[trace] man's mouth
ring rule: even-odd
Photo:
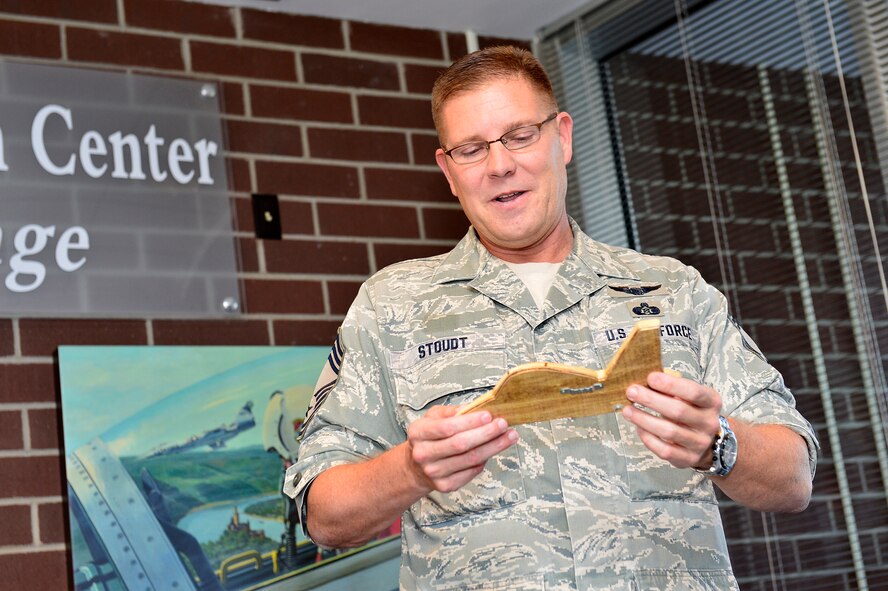
[[[505,193],[498,196],[493,199],[496,201],[502,203],[507,203],[516,199],[525,193],[525,191],[514,191],[516,192]]]

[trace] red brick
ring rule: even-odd
[[[59,503],[41,503],[38,507],[39,541],[44,544],[55,543],[64,543],[66,539],[65,531],[68,518],[68,512],[65,503],[57,502]]]
[[[380,169],[366,168],[364,172],[365,176],[367,195],[369,199],[395,199],[417,201],[451,202],[455,199],[451,193],[445,176],[439,171],[410,170],[400,169]]]
[[[16,21],[0,20],[0,54],[49,58],[61,58],[61,39],[59,26]]]
[[[732,90],[730,94],[725,94],[713,92],[704,93],[702,103],[706,111],[707,118],[712,119],[719,119],[743,122],[754,120],[752,112],[749,105],[749,98],[745,96],[739,96]]]
[[[400,84],[397,66],[393,63],[362,59],[303,53],[301,57],[305,81],[309,83],[355,87],[370,88],[380,90],[400,90]]]
[[[0,0],[0,12],[4,12],[24,15],[48,17],[56,19],[92,21],[106,23],[116,23],[118,20],[116,0]]]
[[[728,241],[731,250],[735,250],[766,252],[776,251],[776,246],[774,233],[770,225],[739,223],[729,223],[722,224],[718,232],[727,231]],[[710,222],[705,222],[699,230],[701,248],[716,248],[716,244],[712,226]],[[724,236],[720,238],[724,248]]]
[[[311,128],[308,131],[308,140],[310,153],[313,158],[325,158],[347,160],[390,162],[401,162],[405,163],[409,161],[405,134],[396,132],[385,132],[343,129],[333,129]]]
[[[780,200],[774,198],[773,194],[761,192],[744,192],[733,188],[729,193],[733,211],[735,216],[747,218],[772,219],[779,219],[784,216],[784,212],[782,204]]]
[[[269,280],[247,279],[243,283],[246,294],[247,312],[254,314],[271,313],[275,314],[324,313],[323,296],[320,283],[312,281]]]
[[[786,100],[778,98],[774,100],[774,105],[777,117],[781,125],[792,126],[796,126],[808,129],[812,129],[812,123],[811,114],[804,97],[804,91],[801,92],[799,100]]]
[[[760,91],[760,84],[758,71],[755,67],[743,66],[712,62],[700,62],[699,65],[704,67],[708,75],[708,87],[719,87],[734,92],[741,90],[757,92]]]
[[[811,572],[823,569],[833,570],[843,568],[851,571],[853,563],[851,550],[847,543],[847,537],[835,532],[834,536],[803,539],[794,542],[799,560],[800,570]],[[814,577],[809,575],[809,579],[802,578],[793,580],[793,585],[796,589],[840,589],[846,586],[840,582],[842,577]],[[849,588],[858,587],[853,583]],[[881,513],[886,513],[882,509]],[[800,587],[795,587],[797,583]]]
[[[0,591],[43,590],[58,590],[73,589],[70,582],[71,576],[68,561],[68,554],[66,550],[48,552],[30,552],[19,554],[0,554],[0,571],[3,575],[0,585]]]
[[[249,164],[247,161],[229,157],[226,157],[226,162],[228,166],[230,189],[233,191],[247,193],[252,192],[252,182]]]
[[[344,41],[342,33],[342,21],[323,17],[283,14],[279,12],[265,11],[242,8],[241,12],[244,37],[248,39],[256,39],[273,42],[329,48],[344,48]]]
[[[412,207],[379,206],[375,205],[319,203],[317,206],[321,233],[328,235],[377,237],[419,238],[416,209]]]
[[[231,320],[212,320],[196,321],[174,320],[154,320],[153,325],[154,341],[156,345],[188,345],[192,346],[215,345],[234,345],[245,346],[270,344],[266,322],[259,320],[233,319]],[[249,299],[245,304],[249,305]]]
[[[226,37],[233,37],[235,33],[233,18],[233,9],[219,6],[213,6],[202,3],[177,0],[125,0],[124,9],[126,24],[131,27],[139,27],[193,34]]]
[[[303,150],[299,125],[286,125],[239,120],[227,120],[226,125],[228,145],[228,149],[233,152],[259,153],[286,156],[302,156]]]
[[[781,291],[765,291],[760,289],[739,292],[740,301],[739,310],[745,319],[789,320],[802,315],[801,301],[797,294],[790,294],[790,300],[787,299],[787,294]],[[788,305],[787,301],[791,301],[791,309]]]
[[[12,505],[8,506],[0,506],[0,522],[3,526],[0,530],[0,546],[11,545],[28,545],[32,543],[33,539],[31,525],[31,515],[30,506],[26,505]]]
[[[781,532],[781,535],[790,534],[803,534],[815,531],[828,531],[834,528],[835,524],[825,502],[820,504],[815,501],[805,512],[797,514],[775,513],[770,517],[777,531]],[[755,535],[767,535],[763,531]],[[757,525],[761,525],[761,521]]]
[[[242,272],[246,272],[250,273],[259,271],[258,255],[257,248],[257,240],[252,238],[238,238],[238,253],[240,264],[239,268]]]
[[[696,126],[692,123],[685,123],[670,121],[637,118],[633,118],[634,131],[638,134],[638,141],[652,147],[665,146],[672,148],[694,150],[699,150],[699,145]],[[726,151],[721,147],[719,151]],[[632,88],[637,91],[637,86]]]
[[[525,49],[529,51],[531,50],[531,44],[529,40],[523,39],[506,38],[487,36],[478,36],[478,44],[480,49],[499,46],[513,46]]]
[[[78,28],[68,28],[66,32],[66,41],[69,59],[76,61],[83,61],[179,70],[183,69],[184,65],[181,52],[181,42],[177,39],[150,35],[103,31]]]
[[[375,243],[373,248],[377,269],[381,269],[389,265],[402,261],[412,259],[429,257],[447,252],[452,248],[449,246],[441,246],[422,244],[404,244],[382,243]]]
[[[207,72],[216,74],[287,81],[296,81],[295,57],[293,52],[218,43],[213,43],[190,40],[192,69],[197,72]]]
[[[621,119],[624,123],[623,128],[627,133],[633,128],[625,124],[630,120],[634,122],[640,120],[639,116],[632,116],[637,113],[650,114],[670,115],[671,111],[669,93],[667,89],[656,87],[647,87],[632,83],[616,82],[613,89],[615,100],[621,113]],[[643,133],[643,129],[638,134],[638,140],[647,145],[657,145],[653,143],[654,138]]]
[[[797,206],[797,215],[801,223],[808,222],[819,222],[823,228],[830,223],[830,215],[829,204],[825,194],[812,195],[810,193],[803,196],[802,200],[805,205]]]
[[[839,293],[812,293],[814,306],[818,320],[834,320],[838,321],[847,320],[850,315],[845,294]]]
[[[61,432],[58,413],[58,409],[30,409],[27,411],[30,428],[31,449],[59,449],[61,446]]]
[[[351,100],[347,93],[283,88],[268,86],[250,86],[251,104],[254,116],[333,122],[353,123]]]
[[[435,154],[440,145],[437,135],[430,135],[418,133],[412,133],[411,140],[414,163],[422,165],[436,165],[436,159]]]
[[[707,192],[703,190],[680,188],[644,186],[632,183],[631,188],[633,192],[646,193],[647,197],[640,205],[639,210],[646,210],[653,215],[671,214],[693,216],[698,216],[702,212],[709,210],[709,205]],[[646,207],[649,203],[650,207]]]
[[[781,326],[763,325],[756,328],[756,342],[766,355],[783,353],[796,354],[810,351],[810,344],[807,329],[802,326],[779,325]]]
[[[430,100],[377,96],[358,96],[358,108],[361,123],[365,125],[375,125],[405,128],[411,128],[434,129],[431,114]]]
[[[8,356],[14,354],[14,339],[12,323],[10,320],[0,320],[0,356]]]
[[[847,388],[859,392],[863,392],[864,384],[860,365],[858,359],[849,359],[845,360],[831,359],[828,367],[830,386],[837,388]],[[796,384],[787,381],[791,388]]]
[[[722,126],[717,128],[720,145],[715,150],[738,154],[757,156],[770,153],[771,149],[770,137],[767,130],[751,128],[727,127]],[[690,136],[689,126],[694,128],[694,145],[689,147],[699,149],[699,145],[696,141],[696,126],[690,123],[682,126]],[[784,150],[788,150],[791,144],[783,143]],[[671,145],[664,142],[662,145]]]
[[[265,244],[265,254],[267,269],[269,273],[308,273],[366,275],[370,271],[368,254],[366,244],[343,242],[330,242],[311,240],[286,240],[284,241],[270,241]]]
[[[682,85],[687,86],[687,74],[683,60],[668,57],[633,54],[630,57],[640,65],[643,70],[645,79],[653,81]],[[686,89],[682,89],[686,97],[687,93]]]
[[[359,197],[359,186],[357,169],[350,167],[299,163],[256,161],[257,188],[260,193],[289,194],[336,197]]]
[[[426,239],[438,239],[458,241],[465,235],[470,225],[468,220],[461,209],[449,209],[423,208],[423,221]]]
[[[328,281],[327,287],[330,305],[330,312],[333,314],[345,315],[356,296],[362,283],[360,282],[344,282]]]
[[[20,324],[22,355],[51,355],[59,345],[144,345],[147,341],[146,326],[144,320],[104,320],[82,319],[21,319]]]
[[[447,43],[450,61],[454,61],[468,53],[467,47],[466,36],[464,33],[447,33]]]
[[[639,236],[646,249],[654,251],[665,248],[698,248],[695,242],[692,227],[696,224],[692,222],[678,221],[664,222],[659,216],[639,215],[637,224]]]
[[[828,227],[815,227],[802,225],[799,228],[800,237],[805,253],[819,253],[826,254],[835,253],[837,249],[834,232]]]
[[[15,449],[19,450],[23,449],[24,445],[22,421],[22,415],[21,411],[0,411],[0,449],[9,450]]]
[[[445,70],[445,66],[431,66],[411,64],[405,64],[405,76],[408,92],[431,94],[432,88],[439,75]]]
[[[50,456],[18,457],[0,458],[0,471],[4,476],[0,481],[0,498],[47,496],[57,496],[62,494],[62,458],[58,455]]]
[[[853,331],[851,327],[846,324],[845,326],[835,325],[830,329],[834,336],[828,340],[824,339],[824,354],[837,353],[843,353],[851,356],[857,352]]]
[[[704,279],[723,292],[729,292],[735,287],[732,282],[742,280],[741,268],[747,260],[746,267],[758,264],[753,257],[720,256],[716,253],[704,253],[697,251],[684,253],[680,256],[685,264],[695,267],[701,274]],[[767,285],[772,285],[771,279],[761,282]],[[750,280],[743,285],[757,283]],[[756,276],[757,280],[765,277]],[[755,269],[750,272],[755,275]],[[758,284],[753,288],[760,288]],[[725,286],[727,281],[729,285]]]
[[[234,213],[234,225],[237,232],[249,232],[251,233],[255,231],[253,216],[251,198],[235,197],[232,200],[232,206]]]
[[[403,56],[409,56],[436,59],[444,59],[440,32],[428,29],[422,29],[358,22],[350,22],[350,41],[352,50]]]
[[[795,267],[792,260],[782,257],[755,256],[755,257],[743,257],[743,265],[746,272],[747,281],[749,284],[776,285],[786,285],[790,282],[796,281],[796,274]]]
[[[245,114],[244,93],[244,84],[233,82],[222,82],[222,92],[221,109],[223,113],[237,115]]]
[[[314,234],[314,225],[311,207],[309,203],[289,201],[280,201],[280,213],[283,233],[288,234]]]
[[[715,163],[717,178],[719,183],[725,185],[760,186],[763,182],[761,170],[757,161],[744,159],[724,158],[718,158]],[[684,158],[686,166],[690,159],[696,167],[699,162],[699,156],[689,156]],[[689,173],[690,180],[703,180],[702,171],[699,175]]]
[[[46,363],[36,363],[32,364],[0,364],[0,403],[37,402],[51,402],[59,399],[56,390],[56,373],[52,364]]]
[[[303,320],[297,321],[279,321],[274,321],[275,344],[279,346],[290,346],[294,345],[309,346],[332,346],[337,334],[338,329],[341,323],[337,321],[328,321],[324,320],[312,321]]]
[[[630,176],[637,179],[664,180],[681,180],[679,159],[676,155],[658,153],[626,148],[625,153],[626,165]]]

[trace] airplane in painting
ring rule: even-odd
[[[256,423],[252,410],[254,402],[248,401],[237,414],[233,422],[221,425],[197,435],[190,436],[184,443],[160,447],[146,457],[154,457],[179,453],[204,446],[214,449],[219,449],[225,447],[226,442],[242,432],[254,427]]]

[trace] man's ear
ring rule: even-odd
[[[444,152],[442,148],[438,148],[435,154],[436,162],[438,166],[444,174],[450,186],[451,193],[458,198],[449,168],[449,157]]]
[[[561,147],[565,165],[571,161],[572,155],[572,135],[573,121],[570,115],[566,112],[561,112],[558,116],[557,120]]]

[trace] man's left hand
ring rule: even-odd
[[[686,378],[676,377],[660,372],[654,372],[648,375],[648,386],[633,384],[627,390],[627,396],[631,401],[656,412],[659,416],[632,406],[625,406],[622,411],[624,417],[635,425],[640,439],[654,454],[679,468],[695,467],[708,468],[711,463],[714,437],[719,431],[719,416],[722,404],[720,395],[714,390]]]

